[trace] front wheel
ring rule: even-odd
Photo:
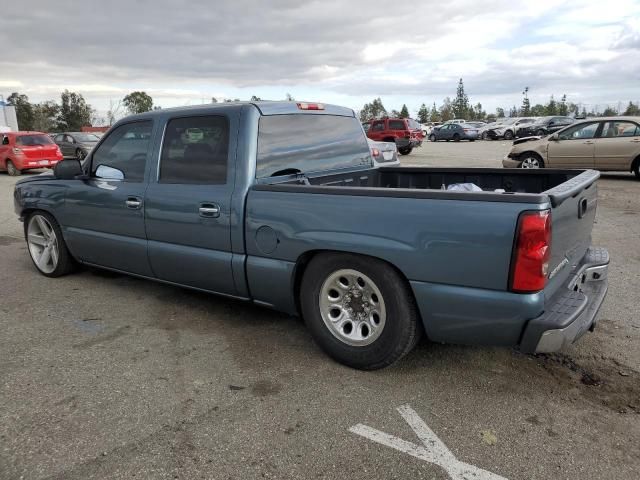
[[[398,151],[401,155],[407,155],[411,153],[412,151],[412,147],[402,147],[404,148],[399,148]]]
[[[487,132],[483,132],[481,136],[482,140],[488,140],[489,136],[488,138],[488,134]]]
[[[509,130],[507,130],[504,134],[504,139],[507,140],[512,140],[514,136],[513,132],[512,132]]]
[[[72,271],[74,266],[74,261],[69,252],[63,238],[60,227],[53,216],[45,212],[35,212],[29,216],[25,223],[24,229],[29,252],[32,260],[39,272],[48,277],[58,277],[66,274]]]
[[[541,129],[539,129],[538,131],[537,129],[536,135],[539,136],[543,136],[545,135],[545,131]]]
[[[422,331],[413,297],[405,280],[389,265],[379,260],[356,255],[336,253],[316,256],[310,263],[305,272],[300,291],[303,317],[314,339],[327,354],[339,362],[354,368],[368,370],[383,368],[396,362],[408,353],[420,338]]]
[[[538,155],[531,153],[526,153],[520,156],[521,163],[520,164],[520,168],[534,168],[532,169],[544,168],[544,163],[542,159]]]
[[[13,176],[20,176],[22,172],[17,168],[11,160],[7,160],[6,167],[8,175]]]
[[[635,175],[638,180],[640,180],[640,158],[639,158],[635,161],[635,165],[633,169]]]

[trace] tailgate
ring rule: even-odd
[[[575,266],[578,265],[591,244],[591,234],[596,213],[597,199],[597,186],[596,181],[600,175],[598,171],[588,170],[573,178],[545,192],[549,196],[552,207],[552,228],[551,257],[549,263],[549,280],[544,292],[549,296],[555,292],[565,281]]]

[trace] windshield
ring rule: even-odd
[[[356,118],[330,115],[317,115],[295,114],[293,115],[277,115],[261,117],[259,125],[256,177],[260,178],[297,171],[305,173],[334,169],[372,165],[368,144],[360,123]]]
[[[28,146],[47,145],[54,143],[50,137],[46,135],[42,134],[43,135],[20,135],[16,137],[16,145]]]
[[[85,133],[74,133],[73,136],[78,142],[89,142],[87,143],[95,142],[99,141],[99,137],[93,134]]]

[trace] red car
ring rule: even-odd
[[[391,142],[395,142],[399,153],[402,155],[408,155],[416,146],[421,146],[424,136],[419,124],[415,120],[407,118],[384,118],[386,119],[375,120],[371,121],[367,133],[368,138],[376,141]]]
[[[23,131],[18,132],[10,132],[0,134],[0,170],[6,170],[10,176],[18,176],[25,170],[43,168],[50,168],[63,159],[63,156],[59,148],[47,134],[41,132]]]

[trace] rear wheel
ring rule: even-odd
[[[457,133],[453,135],[453,139],[455,142],[459,142],[460,140],[460,135]]]
[[[20,176],[22,172],[18,169],[17,168],[11,160],[7,160],[6,167],[9,176]]]
[[[433,134],[432,133],[429,137],[429,139],[431,142],[435,142],[436,140],[436,136]]]
[[[637,157],[635,161],[635,166],[633,167],[633,171],[637,179],[640,180],[640,157]]]
[[[512,134],[514,133],[509,130],[507,130],[504,134],[504,138],[505,140],[509,140],[513,139],[514,135]]]
[[[44,275],[50,277],[58,277],[66,274],[72,271],[74,266],[74,261],[69,252],[63,238],[60,227],[53,216],[45,212],[34,212],[27,219],[24,224],[25,234],[29,252],[32,260],[37,269]]]
[[[407,155],[411,153],[412,151],[412,147],[402,147],[404,148],[399,148],[398,151],[401,155]]]
[[[82,161],[85,157],[85,153],[80,149],[77,149],[75,153],[76,158],[78,161]]]
[[[545,135],[545,131],[542,129],[540,129],[536,131],[536,135],[539,136],[543,136]]]
[[[489,138],[489,137],[487,132],[483,132],[481,136],[482,140],[488,140]]]
[[[336,253],[316,256],[310,263],[305,272],[300,291],[303,317],[314,339],[325,352],[339,362],[354,368],[372,370],[389,366],[404,356],[415,346],[422,332],[414,300],[405,280],[389,265],[379,260],[356,255]]]
[[[533,168],[535,169],[540,168],[544,168],[544,163],[541,157],[534,153],[528,152],[528,153],[521,154],[519,158],[521,162],[520,164],[520,168]]]

